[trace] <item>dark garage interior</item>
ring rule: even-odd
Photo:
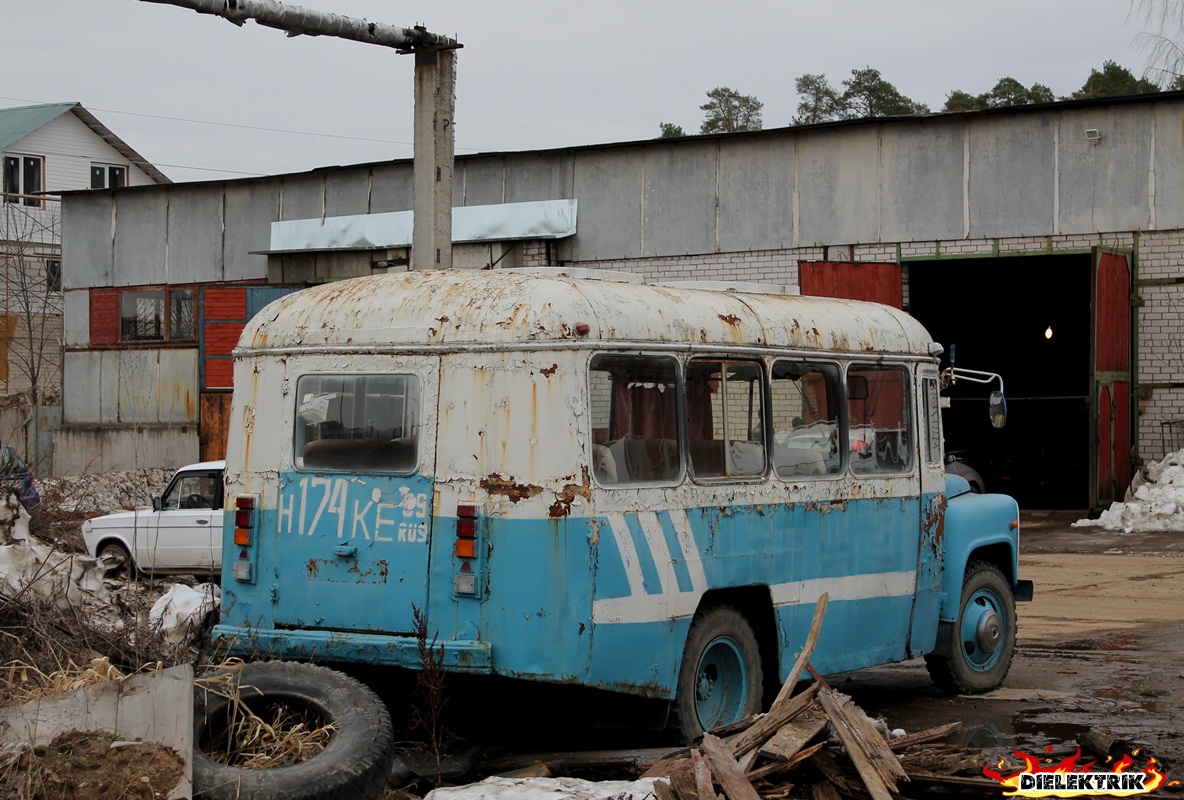
[[[1091,304],[1092,260],[1089,254],[934,260],[911,262],[908,268],[908,309],[945,348],[941,367],[948,367],[952,355],[955,366],[1001,374],[1009,409],[1006,427],[996,430],[988,422],[987,396],[999,386],[960,381],[945,392],[951,406],[943,412],[946,452],[956,452],[982,475],[987,492],[1009,493],[1026,509],[1086,509],[1089,504],[1089,469],[1091,353]]]

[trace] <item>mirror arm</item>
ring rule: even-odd
[[[959,378],[979,384],[990,384],[997,379],[999,383],[999,390],[1002,394],[1004,389],[1002,376],[996,373],[953,367],[949,367],[942,371],[943,384],[954,385]]]

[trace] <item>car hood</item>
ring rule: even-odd
[[[133,522],[139,516],[152,513],[151,507],[143,507],[136,510],[125,510],[111,513],[86,520],[85,523],[92,527],[121,527]]]

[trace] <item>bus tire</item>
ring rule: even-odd
[[[744,616],[730,606],[714,605],[700,610],[692,621],[683,653],[673,709],[672,731],[686,742],[692,742],[704,732],[761,711],[763,675],[758,643],[752,627]]]
[[[971,561],[965,572],[957,622],[940,622],[934,652],[925,656],[927,669],[935,684],[945,693],[977,694],[993,690],[1002,684],[1012,664],[1016,638],[1016,615],[1014,598],[1010,584],[997,566],[986,561]]]
[[[210,742],[226,729],[231,701],[199,687],[195,694],[194,741],[192,752],[193,797],[204,800],[257,799],[314,800],[342,797],[364,800],[380,798],[387,782],[394,759],[392,724],[385,705],[366,685],[338,671],[303,663],[275,661],[245,664],[239,682],[239,698],[257,712],[280,705],[313,713],[323,723],[333,722],[337,729],[323,751],[297,764],[266,769],[252,769],[228,766],[206,755]]]

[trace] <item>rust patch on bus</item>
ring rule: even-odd
[[[546,368],[540,369],[540,373],[548,378],[553,376],[557,372],[558,368],[558,364],[553,364],[550,368]]]
[[[521,500],[532,498],[543,491],[542,487],[514,482],[512,478],[507,478],[497,473],[493,473],[480,480],[480,487],[492,495],[500,494],[507,497],[511,502],[515,504]]]
[[[741,321],[739,317],[734,314],[730,314],[724,315],[717,315],[721,320],[731,326],[737,326]]]
[[[577,496],[588,500],[592,499],[589,485],[583,485],[568,483],[560,491],[556,492],[556,500],[549,508],[548,513],[550,518],[556,519],[570,516],[572,503]]]

